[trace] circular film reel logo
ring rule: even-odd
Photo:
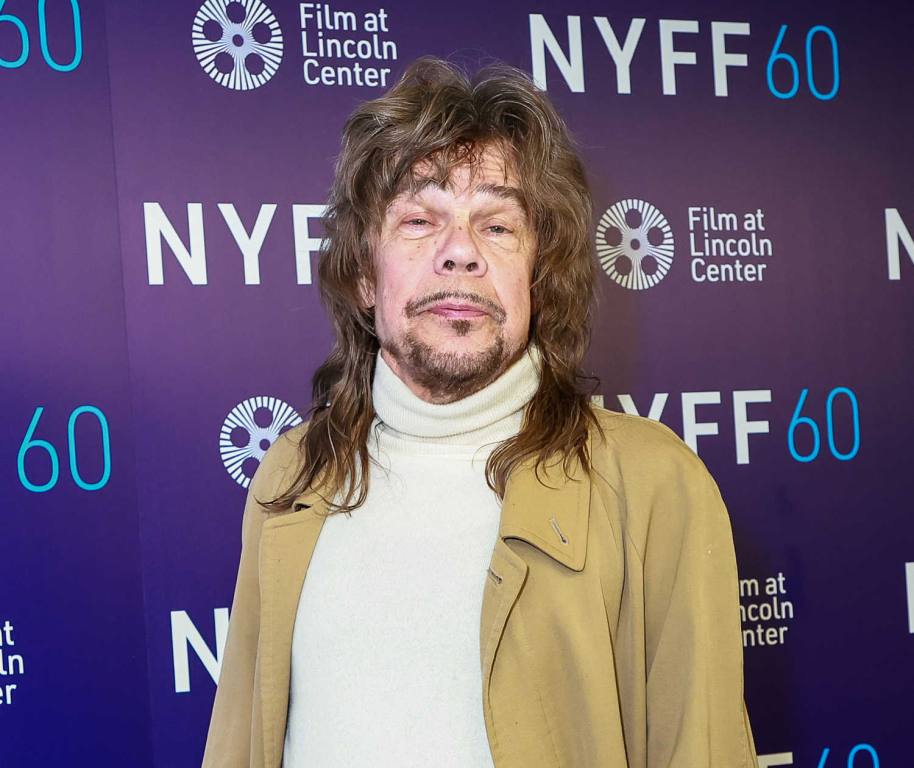
[[[260,0],[207,0],[199,9],[193,23],[192,38],[195,54],[204,71],[219,84],[234,90],[251,90],[264,84],[276,73],[282,59],[283,41],[281,30],[273,12]]]
[[[669,272],[674,252],[674,240],[672,231],[665,217],[652,204],[636,199],[628,199],[616,203],[605,212],[598,223],[596,234],[596,248],[598,257],[605,272],[616,282],[629,289],[642,290],[656,285]]]
[[[269,447],[284,431],[301,423],[303,418],[289,405],[275,397],[258,396],[243,401],[228,414],[221,428],[219,442],[220,455],[228,472],[242,487],[247,488],[261,460]]]

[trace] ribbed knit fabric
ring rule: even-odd
[[[293,638],[289,715],[285,740],[283,768],[355,768],[451,766],[462,768],[491,768],[492,762],[483,718],[479,626],[486,573],[498,531],[501,503],[485,482],[484,465],[493,448],[519,431],[524,409],[538,386],[540,357],[534,345],[488,387],[452,404],[431,404],[414,395],[379,355],[373,385],[373,400],[377,416],[369,444],[373,459],[367,502],[348,516],[336,513],[325,521],[311,560],[300,597]]]

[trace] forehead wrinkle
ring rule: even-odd
[[[512,186],[495,184],[490,182],[484,182],[473,187],[472,194],[487,197],[491,197],[516,203],[526,212],[525,198],[520,189]],[[407,188],[401,191],[399,195],[406,195],[407,200],[415,199],[430,187],[443,191],[453,188],[450,178],[446,179],[443,183],[435,177],[420,177],[407,184]]]
[[[428,187],[433,186],[439,189],[444,189],[448,182],[441,184],[436,178],[427,176],[419,177],[409,174],[402,179],[395,189],[388,205],[388,209],[392,205],[399,200],[406,201],[412,200],[422,193]]]
[[[518,188],[511,186],[494,184],[487,182],[476,186],[473,193],[515,202],[521,207],[526,209],[523,193]]]
[[[441,191],[448,189],[451,185],[450,179],[445,179],[443,183],[438,179],[434,177],[418,177],[418,179],[413,178],[406,191],[409,192],[411,197],[417,197],[429,187],[433,187]]]

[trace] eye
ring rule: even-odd
[[[407,219],[404,223],[409,225],[416,226],[420,226],[423,224],[429,224],[428,220],[420,217],[414,217],[416,218]]]
[[[507,234],[512,231],[502,225],[490,225],[488,228],[489,230],[494,232],[494,234]]]

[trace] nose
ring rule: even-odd
[[[454,223],[448,230],[435,255],[435,271],[440,275],[448,276],[465,275],[480,277],[486,274],[487,268],[487,263],[467,225]]]

